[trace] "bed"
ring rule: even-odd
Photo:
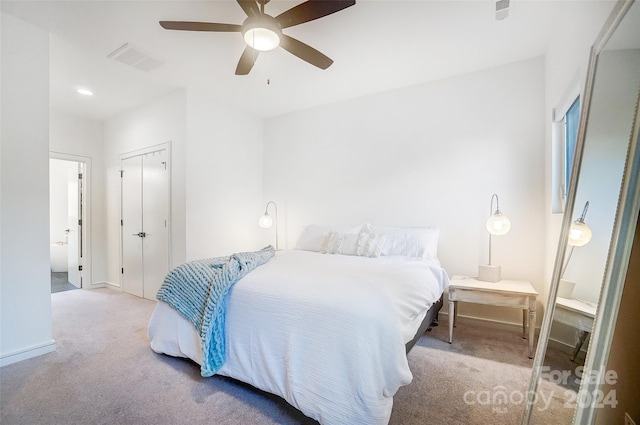
[[[433,256],[389,255],[392,237],[382,238],[363,244],[362,227],[344,233],[324,230],[305,242],[303,233],[294,250],[280,251],[267,262],[248,273],[231,288],[226,299],[226,359],[217,374],[233,378],[279,396],[308,416],[325,425],[360,424],[387,424],[390,418],[394,395],[401,386],[410,384],[412,377],[405,354],[434,319],[442,303],[442,294],[448,283],[447,273]],[[151,348],[156,352],[190,359],[199,364],[203,361],[201,338],[193,325],[165,302],[159,300],[149,323],[148,332]],[[341,243],[326,244],[336,232]],[[372,256],[357,254],[364,246]],[[370,228],[368,235],[376,235]]]

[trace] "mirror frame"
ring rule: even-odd
[[[596,393],[603,382],[619,308],[640,208],[640,151],[638,147],[640,137],[639,92],[627,153],[613,230],[589,347],[585,363],[579,391],[577,395],[578,405],[574,415],[574,424],[584,424],[593,423],[596,411],[591,395]],[[578,130],[576,149],[569,189],[546,308],[541,327],[521,424],[528,425],[535,402],[538,384],[540,379],[553,320],[562,267],[564,263],[569,232],[572,219],[584,148],[597,65],[599,55],[635,0],[618,0],[591,49]],[[606,315],[599,312],[608,311]]]
[[[608,359],[613,338],[630,258],[640,210],[640,150],[638,145],[640,141],[640,92],[639,90],[634,117],[634,121],[618,206],[606,268],[597,313],[599,313],[601,304],[609,314],[603,315],[597,314],[592,333],[592,341],[596,341],[595,347],[589,349],[584,367],[586,379],[582,379],[578,395],[580,401],[580,394],[587,393],[591,395],[596,393],[604,381]],[[574,419],[574,423],[592,423],[595,418],[596,407],[592,401],[582,406],[579,402]]]

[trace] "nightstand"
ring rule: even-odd
[[[536,306],[537,293],[530,282],[523,281],[503,280],[494,283],[481,281],[471,277],[454,276],[450,279],[449,294],[449,344],[453,339],[453,328],[456,321],[458,301],[498,306],[505,306],[523,309],[523,338],[526,338],[526,330],[528,326],[528,338],[529,358],[533,357],[533,347],[535,334]]]
[[[588,302],[571,298],[557,297],[556,302],[556,308],[554,313],[553,320],[577,328],[580,332],[580,336],[573,353],[571,361],[575,360],[582,346],[589,336],[592,330],[597,305]]]

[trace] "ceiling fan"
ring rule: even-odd
[[[199,22],[171,21],[159,21],[160,25],[164,28],[170,30],[202,31],[209,32],[241,32],[247,46],[241,56],[235,72],[236,75],[247,75],[253,67],[259,52],[271,50],[279,46],[303,60],[322,69],[328,68],[334,61],[309,45],[282,33],[282,29],[290,27],[314,20],[331,14],[356,4],[355,0],[309,0],[294,7],[275,17],[264,13],[264,6],[271,0],[236,0],[247,16],[242,25],[234,24]]]

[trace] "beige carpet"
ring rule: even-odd
[[[108,289],[71,291],[52,294],[53,318],[53,334],[58,347],[55,352],[0,368],[0,424],[20,424],[317,424],[279,398],[233,380],[221,377],[201,378],[199,366],[187,360],[155,354],[149,347],[146,335],[146,324],[156,303]],[[424,335],[408,356],[415,380],[396,394],[390,423],[394,425],[429,424],[519,424],[522,410],[519,400],[526,390],[532,362],[527,356],[527,345],[516,330],[495,330],[480,323],[461,320],[456,330],[454,344],[447,344],[446,317],[440,325]],[[562,406],[568,389],[544,383],[543,390],[554,396],[551,407],[535,411],[533,424],[570,423],[573,410]],[[555,368],[576,367],[568,362]],[[566,361],[567,355],[557,356],[560,362]],[[507,396],[506,402],[500,403],[503,391]]]

